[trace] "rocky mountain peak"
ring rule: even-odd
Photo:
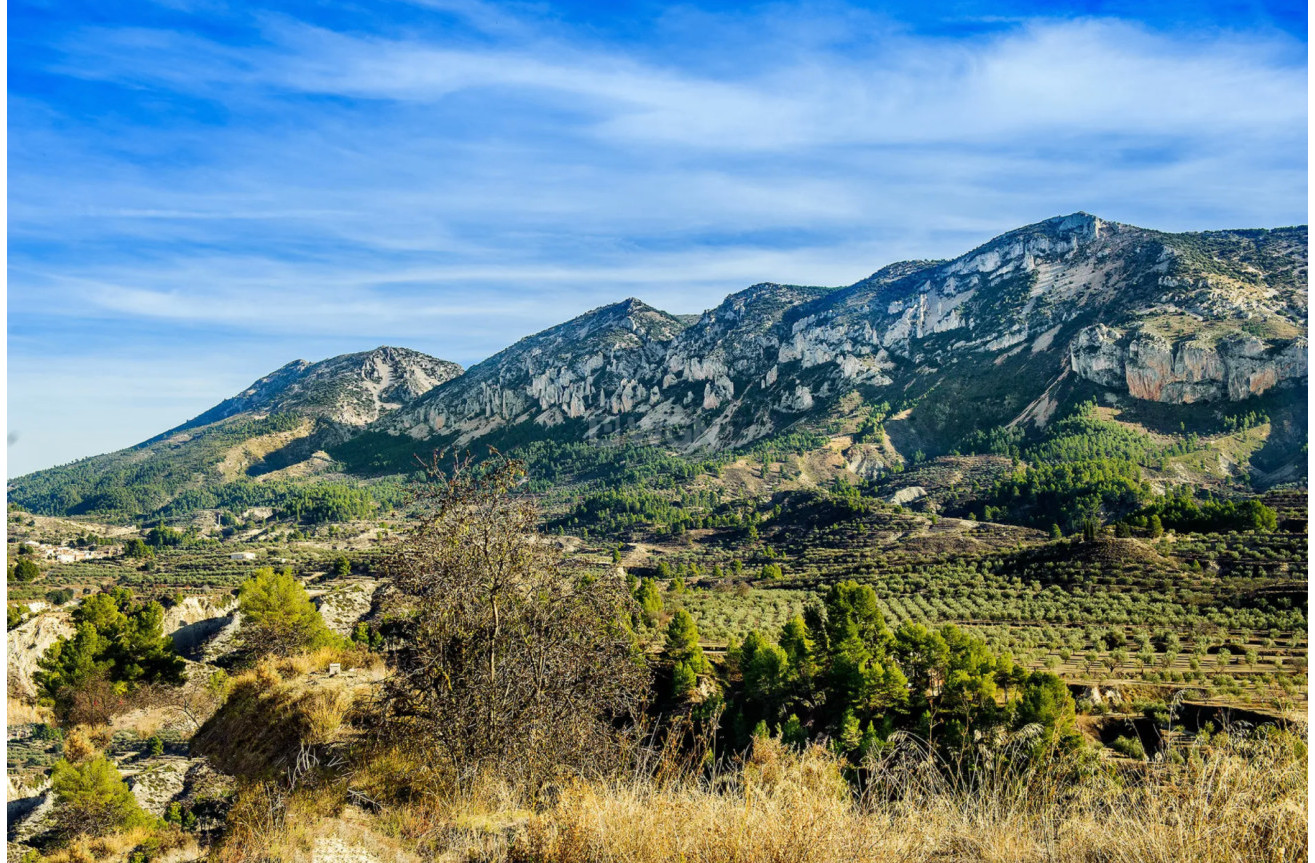
[[[388,420],[390,429],[420,437],[457,435],[459,446],[507,425],[582,420],[589,436],[623,425],[635,436],[663,439],[676,430],[689,448],[717,448],[742,443],[790,426],[853,391],[886,392],[891,403],[973,369],[997,401],[992,422],[1043,421],[1053,409],[1051,387],[1076,375],[1136,398],[1175,401],[1243,398],[1306,374],[1298,343],[1274,356],[1275,344],[1259,338],[1225,340],[1231,355],[1196,356],[1160,339],[1151,362],[1150,342],[1123,335],[1159,326],[1186,279],[1192,285],[1196,331],[1239,332],[1240,323],[1213,320],[1243,305],[1223,306],[1220,285],[1245,277],[1264,287],[1279,272],[1289,281],[1304,271],[1304,250],[1283,238],[1249,238],[1235,232],[1205,239],[1156,233],[1077,211],[1010,231],[950,261],[918,260],[892,263],[851,286],[837,289],[762,282],[736,292],[690,324],[632,298],[604,307],[526,339]],[[1270,332],[1304,334],[1304,310],[1283,310],[1298,300],[1271,301],[1252,290]],[[954,415],[968,407],[958,403],[936,409]]]
[[[413,400],[441,383],[461,374],[461,366],[406,348],[381,346],[369,351],[342,355],[314,363],[296,360],[259,379],[243,391],[166,434],[197,428],[242,414],[296,413],[342,425],[360,427]]]

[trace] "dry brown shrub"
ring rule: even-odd
[[[147,842],[159,852],[164,852],[167,856],[156,858],[164,860],[182,859],[186,860],[195,859],[198,852],[195,838],[173,827],[160,828],[152,826],[142,826],[98,837],[77,837],[64,847],[52,850],[41,858],[42,863],[84,863],[126,860],[132,851]],[[176,857],[169,852],[181,852]]]
[[[103,677],[96,677],[86,681],[79,688],[67,690],[68,704],[64,717],[68,725],[108,726],[115,716],[125,711],[131,706],[128,698],[117,689],[116,685]]]
[[[100,749],[104,749],[110,746],[113,740],[114,730],[111,726],[93,726],[88,729],[89,738],[92,743]]]
[[[415,758],[468,782],[489,771],[530,790],[564,771],[611,772],[619,764],[620,719],[637,715],[648,687],[647,672],[621,622],[631,601],[623,582],[613,574],[592,578],[569,567],[558,549],[538,536],[538,514],[530,500],[510,494],[523,471],[519,463],[495,458],[481,466],[458,460],[449,476],[434,461],[428,511],[387,559],[384,607],[390,618],[388,649],[389,674],[383,688],[377,728],[392,744],[412,746]]]
[[[66,735],[64,743],[64,758],[72,763],[79,763],[90,760],[100,753],[97,746],[93,744],[89,730],[86,726],[73,726]]]
[[[333,741],[342,725],[350,707],[350,699],[343,693],[336,690],[320,689],[309,693],[302,698],[298,708],[305,720],[306,730],[303,742],[312,745],[326,744]]]

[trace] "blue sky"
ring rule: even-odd
[[[1306,223],[1306,5],[1235,2],[752,4],[386,2],[276,5],[199,0],[139,3],[9,3],[9,476],[135,443],[196,414],[283,363],[395,344],[470,365],[528,333],[629,295],[674,312],[701,312],[730,292],[759,281],[846,285],[899,258],[952,256],[1011,228],[1075,210],[1170,231]]]

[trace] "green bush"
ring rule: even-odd
[[[1145,759],[1145,753],[1144,748],[1140,740],[1134,737],[1122,736],[1118,736],[1112,743],[1110,748],[1119,753],[1128,757],[1140,760]]]
[[[30,582],[39,577],[41,573],[37,564],[28,558],[22,556],[12,568],[10,572],[10,579],[22,583]]]
[[[17,627],[23,622],[30,610],[28,606],[11,604],[7,606],[7,630],[11,630]]]
[[[73,612],[72,621],[76,628],[74,636],[58,640],[39,661],[39,670],[34,677],[47,699],[64,714],[71,707],[77,692],[98,681],[129,686],[145,683],[177,684],[183,682],[185,664],[175,651],[171,640],[162,634],[163,608],[158,602],[137,603],[129,589],[118,587],[85,599]]]
[[[57,806],[57,819],[63,833],[70,835],[84,834],[101,835],[114,831],[148,824],[150,819],[141,809],[131,791],[112,761],[103,756],[74,766],[64,759],[54,765],[51,777],[52,788]]]
[[[243,616],[241,639],[247,648],[261,654],[268,653],[285,654],[300,649],[317,647],[333,643],[334,635],[326,626],[302,584],[287,570],[277,572],[270,567],[263,567],[239,587],[239,608]]]

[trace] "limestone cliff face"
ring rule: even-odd
[[[1305,379],[1305,229],[1170,236],[1077,213],[1011,231],[952,261],[902,261],[844,289],[759,284],[731,296],[690,324],[633,300],[608,306],[524,340],[385,419],[377,428],[419,439],[441,436],[460,445],[507,426],[531,421],[545,427],[578,420],[585,438],[619,433],[692,450],[737,446],[820,414],[848,391],[890,392],[892,403],[908,392],[933,390],[939,378],[965,374],[962,369],[1018,368],[1026,358],[1027,375],[1006,383],[1019,394],[1019,412],[1073,371],[1077,376],[1141,399],[1181,402],[1247,398],[1283,382]],[[1292,335],[1287,341],[1261,340],[1240,331],[1242,320]],[[1188,321],[1187,336],[1173,341],[1150,335],[1167,322]],[[1192,338],[1194,325],[1210,339]]]
[[[60,639],[73,636],[75,630],[68,611],[64,609],[55,609],[36,615],[7,633],[7,667],[10,694],[29,700],[35,700],[38,691],[33,677],[39,669],[38,663],[48,649]]]
[[[244,391],[166,434],[171,434],[206,425],[242,414],[297,413],[342,426],[358,428],[373,422],[390,411],[409,403],[435,387],[461,374],[461,366],[409,349],[384,346],[371,351],[338,356],[315,363],[297,360],[256,381]]]
[[[548,428],[572,420],[585,420],[593,430],[605,420],[644,411],[661,399],[660,369],[666,357],[665,344],[685,327],[685,322],[633,299],[601,308],[523,340],[473,368],[447,386],[439,387],[384,424],[383,429],[423,439],[437,434],[454,437],[458,446],[507,426],[529,421]]]
[[[313,363],[291,362],[195,419],[139,446],[9,481],[10,498],[40,512],[81,514],[122,508],[117,489],[134,484],[142,461],[178,468],[155,471],[167,498],[210,483],[328,471],[336,459],[360,471],[408,469],[392,453],[446,447],[479,449],[479,440],[505,445],[551,435],[573,441],[619,439],[690,451],[730,449],[781,432],[832,427],[832,420],[887,403],[889,452],[852,457],[856,470],[921,450],[930,455],[954,450],[976,433],[1004,426],[1042,428],[1088,382],[1133,399],[1185,404],[1242,400],[1288,386],[1297,399],[1307,378],[1307,231],[1305,227],[1167,234],[1075,213],[1010,231],[951,261],[900,261],[846,287],[808,287],[763,283],[733,294],[700,316],[674,316],[633,299],[600,308],[523,339],[469,370],[402,348],[383,348]],[[292,428],[271,414],[302,417]]]
[[[1268,342],[1240,332],[1218,340],[1190,339],[1174,342],[1162,336],[1137,330],[1124,331],[1099,324],[1081,331],[1070,347],[1070,362],[1075,373],[1100,385],[1124,390],[1137,399],[1180,404],[1226,400],[1237,401],[1265,392],[1283,381],[1304,380],[1307,376],[1307,341],[1303,336],[1283,343]]]

